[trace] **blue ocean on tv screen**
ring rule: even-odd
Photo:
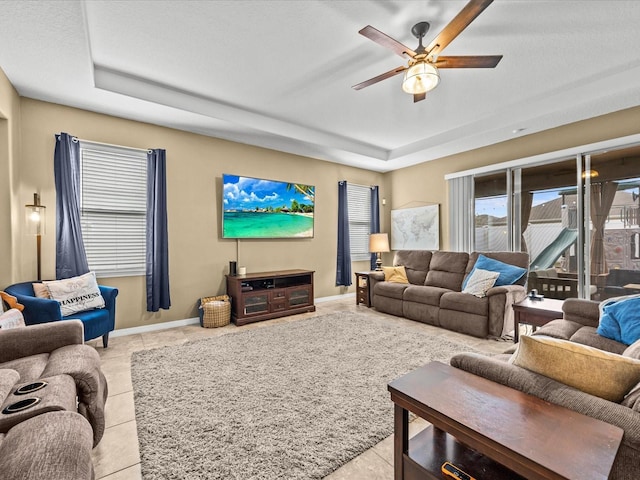
[[[232,238],[267,238],[290,237],[313,237],[313,218],[305,216],[299,215],[280,213],[240,212],[225,212],[224,223],[224,236]]]
[[[315,190],[313,186],[224,174],[223,179],[223,238],[313,238]]]

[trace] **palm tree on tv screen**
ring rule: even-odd
[[[294,189],[303,195],[305,195],[314,204],[314,190],[312,186],[305,185],[301,184],[294,184],[288,183],[286,189],[289,192],[292,188]]]

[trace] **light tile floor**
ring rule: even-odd
[[[190,340],[223,335],[242,329],[262,328],[266,326],[339,311],[361,311],[402,322],[407,328],[419,332],[426,332],[459,342],[489,353],[500,353],[513,344],[508,342],[480,339],[381,313],[363,306],[356,306],[353,296],[340,300],[318,303],[316,312],[298,315],[237,327],[232,324],[222,328],[204,329],[197,325],[193,325],[147,333],[111,338],[107,349],[102,348],[101,339],[90,342],[101,355],[103,369],[109,385],[109,396],[106,406],[106,428],[104,436],[100,443],[93,451],[92,456],[97,479],[112,480],[137,480],[142,478],[135,417],[131,371],[131,352],[184,343]],[[393,435],[363,453],[328,476],[325,480],[389,480],[393,478]],[[418,418],[411,423],[411,435],[415,434],[426,426],[426,422]]]

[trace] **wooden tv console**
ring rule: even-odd
[[[314,271],[295,269],[279,271],[254,273],[242,275],[227,275],[227,293],[232,299],[232,321],[237,325],[241,325],[299,313],[315,311],[313,285],[313,279]]]

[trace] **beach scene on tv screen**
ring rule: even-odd
[[[313,237],[315,187],[307,185],[224,174],[223,179],[223,238],[308,238]]]

